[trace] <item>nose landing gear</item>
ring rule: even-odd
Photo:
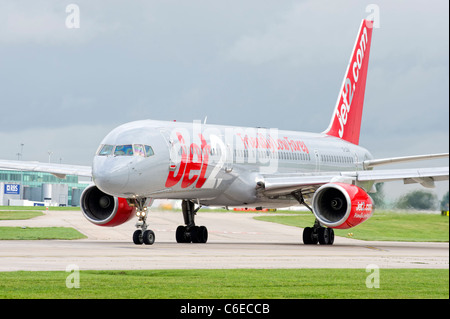
[[[135,225],[137,229],[133,234],[133,240],[134,244],[139,245],[145,244],[146,245],[152,245],[155,240],[155,233],[151,230],[147,229],[148,225],[146,222],[148,214],[148,207],[147,207],[149,203],[145,197],[141,199],[133,199],[129,201],[129,206],[136,206],[136,216],[138,217],[138,221]]]

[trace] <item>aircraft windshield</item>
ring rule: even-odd
[[[154,154],[154,152],[151,146],[145,145],[146,155],[147,157],[155,155]]]
[[[143,145],[139,144],[135,144],[134,147],[134,151],[135,155],[136,155],[140,156],[145,157],[145,150]]]
[[[144,157],[148,157],[154,155],[154,153],[152,147],[148,145],[136,144],[134,144],[134,154],[140,156]]]
[[[117,145],[115,149],[114,154],[116,156],[133,156],[133,149],[132,145]]]
[[[111,155],[114,147],[113,145],[103,145],[100,149],[99,153],[97,154],[101,156],[106,156]]]
[[[139,144],[116,145],[118,146],[104,144],[100,146],[97,155],[100,156],[112,156],[110,155],[119,156],[134,156],[149,157],[154,155],[154,152],[151,146],[147,145]]]

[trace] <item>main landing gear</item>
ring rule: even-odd
[[[146,221],[148,215],[147,208],[147,199],[143,198],[144,199],[133,199],[129,204],[136,207],[136,214],[138,218],[138,222],[135,225],[137,229],[133,234],[133,240],[134,244],[139,245],[145,244],[146,245],[152,245],[155,240],[155,233],[151,230],[147,229],[148,225]]]
[[[316,219],[313,227],[308,227],[304,228],[303,235],[303,243],[306,245],[314,245],[318,243],[322,245],[332,245],[334,242],[334,230],[331,228],[322,227],[317,219]],[[300,204],[306,206],[313,214],[313,211],[309,205],[305,202],[301,191],[297,191],[292,193],[294,197]]]
[[[201,207],[195,208],[194,202],[187,200],[182,200],[182,208],[185,226],[178,226],[176,232],[176,239],[177,243],[206,243],[208,238],[208,232],[206,226],[195,226],[195,216],[198,211]]]
[[[334,242],[334,230],[331,228],[327,228],[320,226],[320,223],[316,220],[313,227],[308,227],[304,228],[303,235],[303,242],[307,245],[312,244],[316,244],[318,243],[322,245],[332,245]]]

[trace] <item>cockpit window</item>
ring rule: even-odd
[[[145,145],[146,156],[149,157],[149,156],[153,156],[154,154],[154,152],[151,146],[147,145]]]
[[[111,155],[114,147],[113,145],[102,145],[98,153],[99,156],[106,156]]]
[[[140,156],[145,157],[145,150],[143,145],[139,144],[134,144],[134,154]]]
[[[133,146],[131,145],[117,145],[115,149],[114,154],[116,156],[133,156]]]
[[[105,144],[104,145],[100,145],[99,149],[97,153],[98,156],[109,156],[114,154],[114,156],[134,156],[149,157],[154,155],[154,152],[151,146],[147,145],[139,144],[130,145],[132,144],[124,145],[117,145],[117,146]]]

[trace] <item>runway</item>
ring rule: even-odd
[[[132,243],[131,237],[134,230],[135,219],[116,228],[99,227],[89,223],[79,211],[47,211],[44,216],[22,221],[0,221],[0,226],[46,227],[53,226],[73,227],[86,235],[88,239],[72,240],[0,241],[0,271],[33,270],[65,270],[70,265],[77,265],[80,270],[139,269],[219,269],[242,268],[365,268],[369,265],[375,265],[381,268],[434,268],[449,269],[449,243],[372,242],[336,237],[334,246],[302,245],[302,230],[298,228],[254,220],[255,213],[226,213],[200,212],[196,218],[197,225],[205,225],[209,232],[208,244],[178,244],[175,240],[175,229],[183,220],[181,212],[151,212],[148,221],[156,236],[155,244],[150,246],[137,246]]]

